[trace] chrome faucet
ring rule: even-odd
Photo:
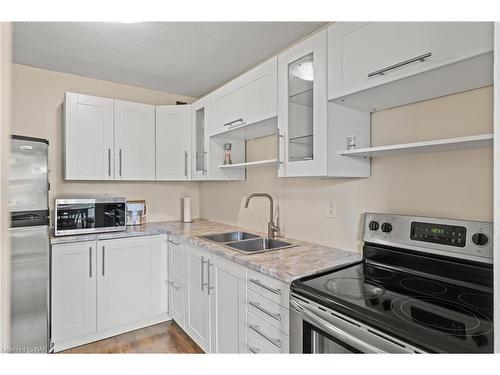
[[[273,206],[273,199],[271,195],[267,193],[251,193],[247,198],[245,204],[245,208],[248,208],[249,202],[251,198],[256,197],[266,197],[269,199],[270,203],[270,218],[268,224],[268,238],[274,238],[279,231],[280,229],[278,225],[274,223],[273,214],[274,213]]]

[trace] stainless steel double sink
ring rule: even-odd
[[[298,245],[283,241],[269,238],[260,237],[254,234],[241,231],[222,233],[200,236],[200,238],[216,243],[220,244],[226,247],[240,252],[246,254],[264,252],[274,250],[279,250],[293,247]]]

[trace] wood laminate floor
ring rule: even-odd
[[[63,353],[84,353],[88,354],[99,353],[203,353],[200,347],[172,320],[170,321],[147,327],[109,338],[74,348],[61,352]]]

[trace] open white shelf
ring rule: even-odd
[[[338,152],[339,155],[349,156],[372,157],[389,156],[418,153],[425,153],[472,149],[485,148],[493,146],[493,134],[489,134],[485,134],[470,136],[455,138],[433,140],[411,143],[390,145],[359,149],[347,150]]]
[[[232,169],[251,167],[262,166],[266,165],[277,164],[279,160],[275,159],[270,159],[266,160],[263,160],[251,162],[240,163],[224,165],[220,165],[219,168],[229,169],[234,168]]]

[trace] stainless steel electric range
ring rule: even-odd
[[[366,213],[364,219],[363,258],[361,262],[330,272],[295,281],[291,285],[290,314],[290,338],[291,352],[302,353],[493,353],[493,283],[492,250],[493,228],[492,223],[408,216]]]

